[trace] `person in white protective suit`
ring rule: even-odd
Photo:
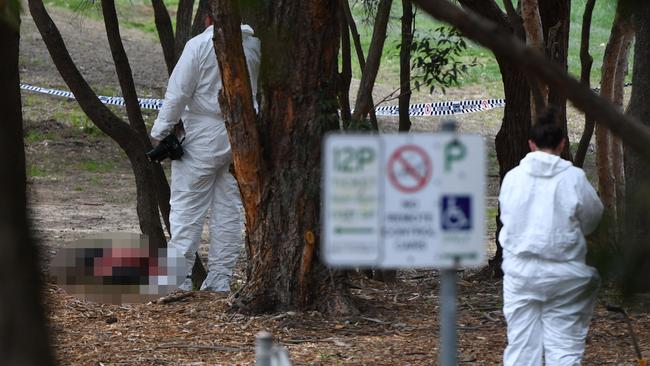
[[[506,174],[502,184],[499,199],[503,227],[499,236],[503,251],[503,310],[507,325],[508,344],[504,353],[504,366],[542,365],[544,359],[546,365],[580,365],[584,351],[586,338],[600,281],[597,271],[585,264],[587,248],[585,236],[595,230],[603,211],[601,202],[582,170],[559,157],[565,143],[562,130],[556,123],[555,112],[551,109],[541,116],[537,123],[531,127],[529,143],[531,151],[516,167]]]
[[[193,265],[207,214],[211,209],[209,226],[210,234],[210,246],[208,260],[208,274],[200,289],[208,291],[226,292],[230,289],[229,282],[236,260],[243,244],[242,239],[243,219],[241,213],[241,199],[237,183],[229,171],[232,158],[230,145],[223,117],[218,102],[218,94],[222,86],[220,73],[213,45],[213,28],[211,19],[206,18],[207,30],[188,41],[170,77],[162,107],[151,131],[151,136],[155,143],[171,133],[181,117],[186,137],[183,143],[184,154],[181,159],[172,161],[171,197],[171,210],[170,214],[171,236],[169,246],[184,254],[187,262],[188,276],[178,288],[191,291],[192,284],[189,274]],[[242,25],[242,40],[253,92],[256,95],[260,58],[260,43],[248,25]]]

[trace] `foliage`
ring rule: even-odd
[[[476,58],[468,64],[460,60],[464,52],[467,48],[467,43],[461,35],[455,28],[445,27],[439,27],[427,35],[423,36],[416,34],[411,45],[412,61],[412,68],[415,72],[413,79],[414,79],[415,87],[419,90],[423,86],[428,87],[431,94],[438,85],[444,93],[446,87],[459,84],[459,76],[467,74],[469,67],[477,65]]]

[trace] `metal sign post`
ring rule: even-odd
[[[456,258],[454,268],[440,270],[440,341],[439,364],[442,366],[453,366],[457,365],[457,330],[456,326],[457,320],[457,308],[456,304],[457,292],[457,280],[456,267],[460,259]],[[457,124],[453,121],[449,120],[442,123],[442,131],[447,132],[455,133],[457,129]],[[446,163],[453,159],[450,157],[445,159]]]

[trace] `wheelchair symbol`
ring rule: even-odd
[[[443,196],[442,201],[442,213],[441,217],[442,221],[442,229],[452,231],[466,231],[471,229],[471,197],[467,196],[453,196]]]

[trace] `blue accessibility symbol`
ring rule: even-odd
[[[441,217],[442,223],[442,229],[448,231],[464,231],[471,230],[472,226],[471,219],[471,196],[451,195],[442,196],[442,213]]]

